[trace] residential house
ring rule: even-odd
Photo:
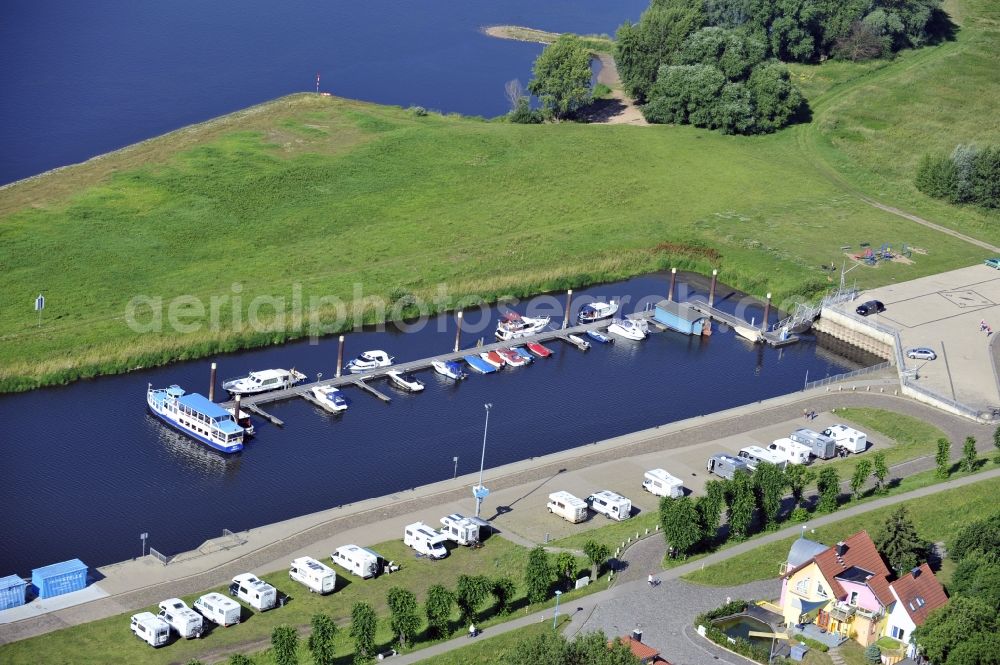
[[[885,632],[887,636],[897,639],[907,647],[907,657],[915,657],[915,646],[909,642],[913,631],[922,625],[931,611],[946,604],[948,599],[942,586],[926,563],[901,578],[891,583],[890,588],[895,600],[888,616]]]
[[[633,655],[637,658],[642,665],[650,665],[654,663],[659,663],[662,665],[670,665],[670,663],[660,658],[658,650],[642,642],[641,637],[642,633],[639,631],[635,631],[630,635],[622,636],[620,640],[629,646]],[[613,641],[609,641],[609,648],[613,643]]]

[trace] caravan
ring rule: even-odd
[[[434,559],[440,559],[449,555],[445,544],[447,537],[438,532],[431,527],[421,522],[418,522],[405,527],[404,534],[404,544],[410,547],[419,553]]]
[[[253,608],[260,611],[264,611],[274,608],[277,604],[277,592],[275,587],[246,572],[233,578],[229,588],[230,594],[248,604]]]
[[[731,481],[737,472],[741,472],[750,473],[751,471],[746,461],[741,458],[722,453],[711,456],[708,460],[706,467],[709,472]]]
[[[765,462],[770,463],[776,466],[780,469],[784,469],[786,462],[785,458],[775,451],[765,449],[760,446],[752,445],[743,448],[739,451],[738,456],[746,461],[747,466],[752,470],[756,470],[757,466],[761,463]]]
[[[166,622],[149,612],[141,612],[131,616],[131,621],[130,628],[137,638],[145,642],[154,648],[165,645],[169,640],[170,628]]]
[[[337,579],[336,574],[331,568],[309,556],[298,558],[292,561],[289,572],[290,578],[303,584],[312,592],[326,594],[335,591]]]
[[[199,597],[194,603],[194,608],[210,621],[224,627],[240,623],[242,611],[241,605],[217,592],[212,592]]]
[[[475,518],[465,517],[460,514],[455,513],[444,517],[440,520],[443,526],[440,532],[449,539],[460,545],[467,546],[477,545],[480,541],[480,525],[485,521]]]
[[[158,616],[163,620],[184,639],[200,638],[203,632],[203,617],[187,606],[185,602],[177,598],[171,598],[159,603],[160,612]]]
[[[787,464],[809,464],[811,457],[811,448],[804,444],[795,441],[789,438],[782,438],[774,441],[768,446],[768,450],[779,454]]]
[[[833,439],[838,447],[848,453],[860,453],[865,451],[867,447],[867,435],[863,432],[853,429],[842,424],[838,424],[824,430],[823,434]]]
[[[371,550],[352,544],[336,548],[331,557],[334,563],[346,569],[351,573],[365,579],[372,578],[380,574],[382,557]]]
[[[607,490],[603,490],[590,495],[587,499],[587,503],[590,509],[602,514],[611,519],[619,521],[625,520],[631,517],[631,512],[632,504],[630,500],[616,493]]]
[[[548,512],[555,514],[572,523],[578,523],[587,519],[588,515],[588,506],[584,501],[565,491],[550,493],[547,505]]]
[[[820,459],[830,459],[836,456],[836,443],[832,438],[808,428],[798,428],[788,436],[791,440],[805,445],[809,447],[812,455]]]
[[[662,497],[679,498],[684,496],[684,490],[683,481],[673,476],[661,468],[658,468],[645,472],[642,487],[654,495]]]

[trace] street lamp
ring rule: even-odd
[[[457,477],[457,466],[459,458],[458,456],[454,456],[453,458],[454,466],[453,479]]]
[[[483,486],[483,473],[488,426],[488,420],[489,414],[492,404],[487,402],[484,406],[486,411],[480,471],[479,481],[478,485],[473,488],[473,494],[476,500],[476,511],[475,515],[478,519],[480,517],[482,501],[489,495],[489,490]]]
[[[562,591],[556,589],[555,593],[556,597],[556,602],[555,609],[553,617],[553,629],[555,629],[557,625],[557,621],[559,604],[560,596],[562,595]]]
[[[140,538],[142,542],[142,556],[144,557],[146,554],[146,543],[149,535],[147,531],[140,534]]]

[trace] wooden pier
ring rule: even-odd
[[[799,337],[790,334],[782,340],[780,333],[773,331],[763,331],[758,327],[754,327],[750,323],[731,314],[710,306],[706,303],[700,302],[679,303],[685,305],[692,310],[701,314],[716,322],[728,325],[739,335],[753,342],[764,342],[773,347],[779,347],[799,341]]]

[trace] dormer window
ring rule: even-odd
[[[822,585],[823,584],[818,584],[817,587],[817,594],[820,596],[825,598],[828,597],[827,591],[825,589]]]
[[[850,596],[849,603],[851,605],[857,605],[858,592],[852,592]]]
[[[810,578],[806,577],[797,582],[796,587],[796,592],[804,595],[809,593]]]

